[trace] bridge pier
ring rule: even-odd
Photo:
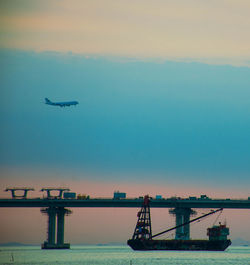
[[[27,195],[28,191],[34,191],[34,188],[23,188],[17,187],[19,188],[6,188],[5,191],[11,191],[12,197],[12,199],[16,199],[18,198],[23,199],[27,199]],[[17,196],[16,191],[23,191],[23,195],[18,195]]]
[[[178,226],[182,224],[190,221],[190,216],[195,214],[197,213],[190,208],[188,208],[176,207],[175,209],[171,209],[170,208],[169,213],[175,215],[176,222],[176,226]],[[190,240],[190,224],[188,224],[177,228],[176,230],[175,239],[178,240],[180,239],[185,240]]]
[[[70,191],[70,189],[66,188],[43,188],[39,191],[44,192],[44,190],[47,194],[47,197],[45,198],[50,199],[62,199],[63,195],[63,192],[66,191]],[[58,194],[56,195],[51,195],[51,191],[58,191]]]
[[[47,207],[49,208],[41,209],[41,212],[47,214],[48,216],[48,236],[47,241],[45,241],[42,245],[42,249],[67,249],[71,248],[69,243],[64,243],[64,222],[65,214],[68,215],[72,212],[71,211],[62,207]],[[56,216],[57,218],[57,242],[55,242],[56,230]]]
[[[54,245],[55,243],[55,234],[56,218],[56,208],[52,207],[50,207],[47,212],[48,216],[48,244],[50,245]]]
[[[68,243],[64,243],[64,223],[65,219],[64,218],[66,213],[67,215],[71,213],[71,211],[62,207],[58,207],[57,216],[57,246],[60,246],[60,248],[70,248],[70,244]]]

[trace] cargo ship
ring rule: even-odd
[[[215,210],[201,216],[179,225],[168,229],[162,232],[152,235],[151,224],[149,201],[150,202],[149,196],[145,196],[143,204],[141,209],[138,213],[138,220],[134,232],[133,237],[126,242],[134,250],[144,251],[161,250],[168,250],[191,251],[224,251],[227,247],[231,245],[231,240],[227,239],[227,237],[229,234],[229,228],[224,224],[215,225],[212,227],[207,229],[208,240],[196,240],[190,239],[186,240],[182,239],[172,239],[160,240],[152,239],[156,237],[174,230],[180,227],[184,226],[208,216],[217,212],[220,212],[224,209]]]

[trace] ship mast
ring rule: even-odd
[[[132,239],[150,239],[152,236],[151,221],[150,212],[149,201],[149,197],[147,194],[144,198],[144,201],[141,210],[138,212],[137,217],[138,215],[138,220],[136,225]]]

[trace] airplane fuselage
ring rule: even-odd
[[[53,102],[51,101],[47,98],[45,98],[45,104],[55,106],[65,107],[66,106],[76,105],[79,104],[77,101],[73,101],[61,102]]]

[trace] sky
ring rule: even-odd
[[[206,1],[192,0],[188,1],[182,0],[177,1],[155,0],[118,1],[110,0],[105,1],[95,0],[74,0],[73,2],[65,0],[60,1],[56,0],[24,0],[20,1],[16,0],[9,1],[3,0],[1,4],[1,13],[0,20],[1,34],[0,38],[2,47],[27,50],[71,52],[90,54],[121,56],[130,56],[134,58],[157,58],[161,60],[168,58],[192,60],[215,63],[228,63],[236,65],[249,65],[250,57],[249,44],[250,40],[249,31],[250,20],[249,15],[250,3],[246,0],[234,0]]]
[[[2,70],[0,74],[1,101],[0,108],[1,135],[0,140],[0,197],[11,197],[3,190],[8,186],[29,186],[37,189],[29,196],[41,196],[40,188],[50,186],[65,186],[78,193],[88,194],[92,197],[112,197],[114,190],[126,192],[128,197],[137,197],[145,194],[169,196],[199,196],[203,194],[216,198],[245,198],[249,197],[250,173],[250,63],[250,20],[249,16],[250,6],[248,1],[177,1],[72,1],[12,1],[0,1],[0,62]],[[65,237],[74,243],[125,242],[136,221],[136,209],[76,209],[68,221],[74,229]],[[37,208],[36,213],[29,209],[0,209],[5,217],[0,222],[0,229],[3,235],[1,242],[16,241],[38,243],[45,239],[46,221]],[[249,213],[245,210],[238,214],[234,211],[226,211],[225,217],[232,228],[232,236],[250,240],[248,231]],[[103,233],[101,239],[95,230],[83,231],[82,240],[76,235],[80,228],[84,210],[87,216],[90,227],[93,220],[104,218],[107,228],[115,226],[122,234]],[[61,108],[43,104],[45,96],[54,101],[77,100],[80,104],[76,106]],[[154,210],[156,227],[173,221],[166,211],[162,220],[160,210]],[[121,216],[127,216],[127,222],[117,223]],[[24,231],[32,226],[34,230],[29,236]],[[23,219],[18,226],[13,222],[17,217]],[[31,222],[32,212],[36,222]],[[114,221],[110,223],[110,214]],[[200,236],[202,232],[193,232]]]

